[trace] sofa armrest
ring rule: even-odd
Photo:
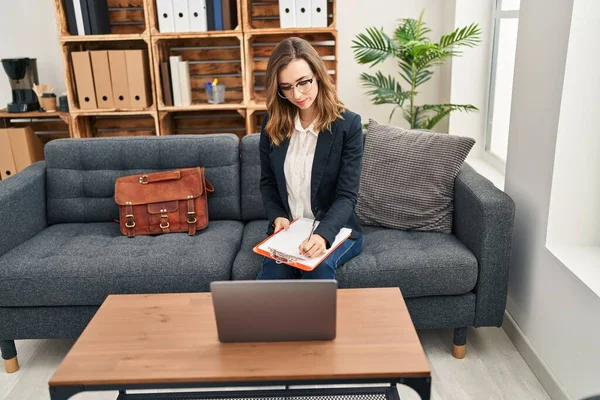
[[[479,174],[469,165],[465,164],[455,179],[454,209],[453,230],[456,236],[476,257],[478,261],[479,270],[477,282],[474,291],[476,295],[475,326],[501,326],[506,303],[515,210],[514,201],[505,193],[497,188],[488,180]]]
[[[5,180],[0,182],[0,220],[2,224],[0,231],[0,256],[33,237],[47,227],[46,210],[46,164],[43,160],[31,165],[17,174]]]

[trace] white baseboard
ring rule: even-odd
[[[505,316],[502,327],[505,332],[537,378],[552,400],[573,400],[567,391],[537,352],[528,339],[509,313],[505,310]]]

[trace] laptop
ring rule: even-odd
[[[215,281],[210,284],[219,338],[220,342],[265,342],[288,341],[332,340],[336,337],[336,316],[337,280],[280,280],[260,281]]]

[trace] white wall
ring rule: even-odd
[[[563,98],[560,111],[556,154],[553,178],[548,233],[548,242],[563,245],[600,246],[600,181],[598,177],[600,170],[600,158],[596,156],[600,150],[600,136],[597,128],[600,124],[600,114],[598,110],[600,103],[600,75],[597,70],[600,59],[600,2],[596,0],[576,0],[574,4],[563,91]]]
[[[600,352],[598,337],[600,330],[600,298],[585,285],[545,248],[545,242],[560,111],[563,98],[563,86],[573,4],[573,0],[530,0],[521,2],[520,18],[512,102],[511,123],[506,169],[505,190],[516,201],[516,214],[512,264],[509,283],[508,310],[545,362],[574,399],[579,399],[592,394],[600,394],[599,368]]]
[[[58,37],[53,0],[0,0],[0,58],[17,58],[22,57],[37,58],[38,72],[40,83],[51,84],[59,95],[64,93],[66,89],[64,82],[63,69]],[[4,70],[0,68],[0,109],[5,108],[7,103],[11,101],[10,84]]]
[[[337,23],[339,47],[338,54],[339,59],[338,66],[339,73],[338,92],[341,100],[352,110],[360,114],[366,124],[371,117],[381,123],[387,124],[393,106],[383,105],[376,106],[372,104],[360,83],[359,76],[363,71],[373,74],[380,69],[384,75],[393,74],[398,80],[402,80],[398,73],[399,69],[394,61],[390,60],[373,68],[359,64],[355,61],[351,46],[357,34],[366,32],[366,28],[372,27],[383,28],[388,35],[392,36],[397,24],[397,20],[401,18],[418,18],[421,10],[425,9],[424,19],[432,30],[431,39],[437,41],[443,32],[443,0],[379,0],[359,1],[337,0]],[[422,92],[417,99],[417,104],[439,103],[441,99],[441,76],[437,67],[436,73],[432,79],[422,86]],[[407,123],[402,117],[401,110],[396,110],[391,124],[407,127]]]

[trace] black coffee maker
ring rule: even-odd
[[[12,102],[7,105],[7,111],[13,113],[20,113],[24,112],[37,111],[40,107],[38,99],[33,89],[34,85],[39,84],[37,67],[37,63],[36,59],[24,58],[18,58],[14,59],[5,59],[1,60],[3,67],[9,78],[12,90]]]

